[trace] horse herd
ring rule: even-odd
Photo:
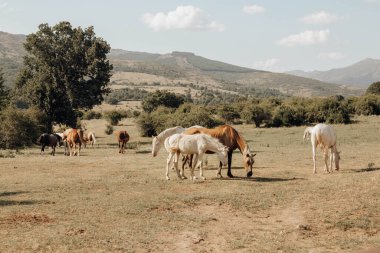
[[[234,150],[238,149],[241,155],[247,178],[253,175],[253,171],[254,158],[256,154],[252,152],[248,144],[236,129],[228,125],[224,125],[211,129],[200,126],[194,126],[187,128],[177,126],[165,130],[156,136],[153,136],[152,145],[152,156],[155,157],[163,146],[168,153],[166,164],[166,179],[169,180],[169,167],[175,169],[179,179],[186,179],[184,169],[187,163],[190,168],[190,179],[195,180],[194,168],[199,167],[200,179],[206,179],[203,175],[203,164],[202,159],[205,154],[217,154],[219,161],[219,167],[217,172],[217,176],[222,177],[221,171],[222,167],[227,165],[227,176],[231,178],[233,177],[231,170],[232,156]],[[325,169],[326,172],[332,172],[333,162],[335,163],[335,169],[339,170],[340,151],[339,153],[336,146],[336,134],[331,126],[323,124],[317,124],[316,126],[306,128],[304,134],[304,139],[311,139],[314,166],[313,172],[316,173],[316,149],[318,146],[324,151]],[[69,156],[80,155],[81,146],[89,143],[92,147],[96,142],[95,132],[90,132],[85,134],[83,130],[70,128],[61,133],[48,134],[44,133],[38,138],[38,142],[41,146],[41,154],[46,146],[50,146],[54,156],[56,146],[64,144],[65,150],[64,154]],[[119,146],[119,152],[123,154],[130,137],[127,131],[117,131],[115,134],[117,138]],[[179,155],[183,154],[181,171],[178,167]],[[330,167],[328,164],[328,158],[330,155]]]
[[[95,132],[90,131],[86,135],[82,129],[70,128],[61,133],[56,133],[50,134],[44,133],[37,139],[37,143],[41,146],[41,155],[45,148],[47,146],[51,147],[52,151],[51,154],[55,156],[55,150],[57,146],[63,145],[65,149],[64,151],[64,155],[71,156],[80,156],[80,151],[83,144],[84,148],[89,143],[92,147],[96,142]],[[126,149],[126,144],[129,140],[129,134],[125,131],[116,131],[115,134],[117,138],[119,146],[119,153],[124,153],[125,147]]]

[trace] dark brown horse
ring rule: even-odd
[[[182,133],[187,134],[196,134],[200,133],[207,134],[215,138],[219,139],[220,142],[229,148],[228,155],[228,168],[227,177],[233,177],[231,171],[231,167],[233,150],[238,149],[243,157],[243,161],[244,167],[247,173],[247,177],[251,177],[253,174],[252,169],[254,161],[254,157],[256,154],[251,153],[249,146],[236,129],[228,125],[223,125],[217,127],[213,129],[202,128],[198,127],[193,127],[189,128]],[[222,178],[221,172],[222,164],[219,165],[218,175]]]
[[[118,140],[119,148],[119,153],[124,153],[124,149],[126,148],[126,144],[129,140],[130,137],[126,130],[122,130],[120,131],[116,131],[115,134]]]
[[[61,141],[61,137],[58,135],[54,134],[50,134],[44,133],[37,139],[37,143],[41,145],[41,155],[43,151],[44,153],[44,149],[46,146],[50,146],[52,149],[51,155],[55,156],[55,151],[56,147],[59,143]]]

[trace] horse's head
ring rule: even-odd
[[[158,136],[153,136],[152,143],[152,157],[158,156],[157,155],[158,151],[159,151],[160,142],[157,137]]]
[[[253,174],[253,172],[254,156],[256,156],[256,154],[252,154],[248,146],[247,145],[243,152],[244,167],[247,173],[247,177],[251,177]]]
[[[335,166],[336,170],[340,170],[339,169],[340,153],[342,153],[337,151],[333,153],[333,159],[335,163]]]
[[[226,166],[228,162],[227,153],[228,155],[229,148],[225,146],[220,150],[221,151],[217,153],[220,161],[224,167],[225,166]]]

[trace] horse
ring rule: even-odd
[[[115,134],[118,140],[119,149],[119,153],[124,153],[125,147],[126,149],[126,143],[129,141],[130,137],[126,130],[122,130],[120,131],[115,132]]]
[[[180,153],[188,155],[195,155],[195,159],[192,167],[191,168],[191,179],[193,180],[197,178],[194,175],[194,168],[200,165],[200,176],[204,181],[202,162],[203,155],[208,151],[210,151],[217,154],[220,161],[223,165],[227,165],[227,156],[228,148],[226,147],[217,139],[205,134],[190,135],[182,134],[175,134],[165,139],[165,147],[169,154],[167,160],[166,175],[166,179],[170,181],[169,174],[169,166],[174,156],[174,164],[177,174],[180,179],[184,179],[184,177],[179,173],[178,164],[179,155]]]
[[[86,135],[87,140],[91,146],[92,148],[93,146],[96,142],[96,140],[95,133],[91,131]]]
[[[87,143],[90,143],[91,146],[93,147],[93,146],[96,142],[95,134],[94,132],[90,132],[87,134],[83,134],[84,143],[83,143],[85,148],[87,147]]]
[[[309,140],[310,138],[313,127],[307,127],[304,132],[303,138],[304,142],[305,140]]]
[[[79,129],[71,129],[71,131],[70,131],[65,139],[67,143],[69,150],[70,156],[72,156],[76,154],[79,156],[80,156],[80,152],[82,143],[84,143],[83,132],[83,130]],[[77,144],[78,146],[78,152],[77,149]]]
[[[239,150],[243,157],[243,161],[244,167],[247,173],[247,177],[251,177],[253,174],[252,169],[254,162],[254,157],[256,154],[251,152],[249,146],[243,138],[238,132],[237,130],[232,127],[228,125],[223,125],[217,127],[213,129],[209,129],[201,127],[192,128],[192,127],[183,132],[183,134],[187,134],[192,135],[201,133],[206,134],[218,139],[221,143],[229,148],[228,155],[228,168],[227,177],[233,178],[231,171],[232,156],[234,149],[239,149]],[[222,165],[220,162],[217,176],[222,177],[221,172]]]
[[[332,164],[334,160],[335,164],[335,170],[339,170],[340,151],[338,152],[336,145],[337,138],[334,129],[330,125],[322,124],[318,124],[314,126],[311,132],[311,140],[313,157],[314,167],[314,174],[316,174],[316,147],[318,146],[324,151],[325,169],[326,172],[332,172]],[[330,171],[327,163],[329,152],[330,149]]]
[[[159,134],[157,136],[153,136],[152,143],[152,157],[156,157],[161,148],[164,146],[165,139],[175,134],[178,134],[184,132],[186,129],[180,126],[176,126],[171,128],[170,128],[163,131]]]
[[[37,143],[41,145],[41,150],[40,154],[45,151],[44,150],[45,146],[50,146],[52,149],[51,155],[55,156],[55,149],[57,145],[59,142],[60,138],[58,135],[52,134],[42,133],[37,140]]]

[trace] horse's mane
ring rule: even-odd
[[[224,149],[225,145],[222,143],[221,143],[219,139],[206,134],[202,134],[203,138],[208,139],[206,140],[216,145],[218,150],[220,150]]]
[[[169,128],[161,132],[157,137],[159,140],[165,139],[164,140],[168,137],[176,133],[181,133],[186,130],[183,127],[179,126],[174,126],[176,127]]]

